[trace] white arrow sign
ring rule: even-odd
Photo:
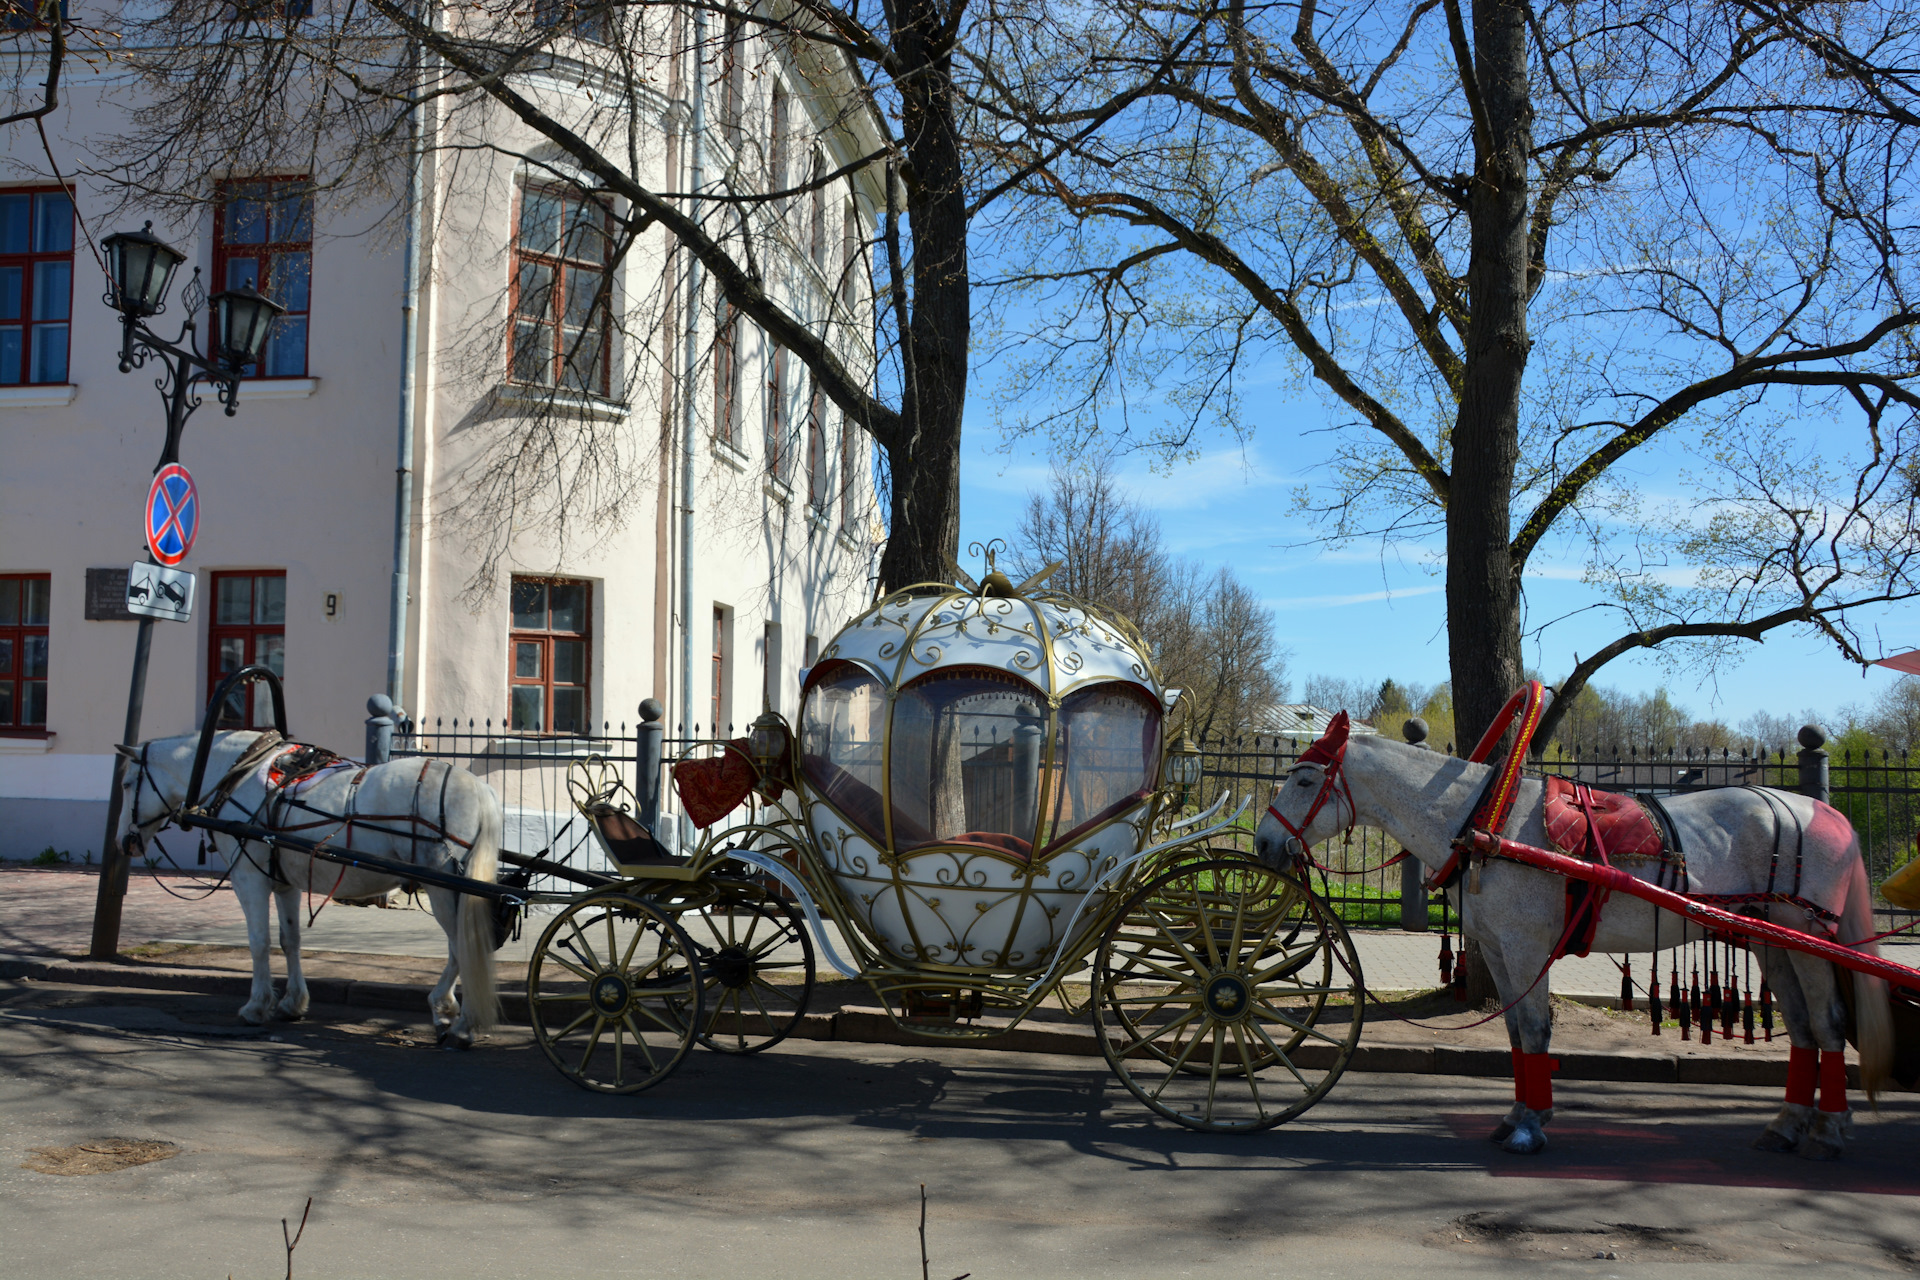
[[[185,623],[191,620],[195,589],[195,575],[191,572],[150,563],[136,563],[129,568],[126,601],[126,607],[130,613]]]

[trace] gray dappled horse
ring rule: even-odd
[[[1345,712],[1282,779],[1256,832],[1257,854],[1271,866],[1289,865],[1301,850],[1357,824],[1382,829],[1429,869],[1441,870],[1488,783],[1493,767],[1371,735],[1348,737]],[[1870,889],[1857,838],[1843,814],[1811,798],[1772,789],[1733,787],[1663,797],[1684,854],[1685,892],[1716,895],[1761,894],[1798,860],[1796,895],[1839,919],[1839,939],[1850,944],[1873,933]],[[1507,859],[1488,858],[1476,893],[1448,890],[1464,935],[1478,941],[1499,993],[1514,1053],[1516,1101],[1493,1135],[1511,1153],[1535,1153],[1547,1145],[1543,1126],[1552,1116],[1549,984],[1539,980],[1566,928],[1566,880]],[[1792,950],[1760,949],[1760,957],[1792,1043],[1786,1102],[1755,1145],[1829,1160],[1841,1154],[1850,1126],[1844,1059],[1848,1013],[1834,963]],[[1649,952],[1704,938],[1705,930],[1638,898],[1621,895],[1607,901],[1590,948],[1610,953]],[[1893,1031],[1884,981],[1854,972],[1854,1001],[1862,1080],[1870,1099],[1886,1084],[1893,1061]],[[1502,836],[1546,848],[1544,784],[1525,778]],[[1822,934],[1821,920],[1803,908],[1777,902],[1746,907],[1745,912],[1791,927]],[[1651,883],[1658,863],[1621,862],[1622,868]]]
[[[214,733],[206,773],[206,805],[215,817],[269,826],[341,848],[491,882],[495,879],[503,820],[500,800],[486,783],[444,761],[408,759],[367,767],[344,760],[311,776],[275,785],[274,765],[299,746],[252,730]],[[251,1023],[303,1017],[310,1004],[300,959],[302,893],[319,900],[373,898],[403,884],[402,878],[324,861],[286,847],[271,852],[264,844],[212,832],[212,841],[231,869],[232,887],[245,913],[253,968],[251,994],[238,1016]],[[448,1046],[466,1048],[497,1019],[492,908],[488,899],[427,886],[433,913],[447,935],[449,960],[428,1001],[436,1030]],[[200,736],[193,734],[117,748],[128,757],[121,841],[137,852],[185,801]],[[281,946],[288,970],[285,994],[275,1005],[269,962],[270,897],[278,896]],[[462,999],[453,999],[457,979]]]

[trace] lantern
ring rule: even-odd
[[[184,255],[152,234],[150,221],[139,231],[114,233],[103,241],[112,291],[111,304],[129,318],[156,315],[163,309],[173,274],[185,259]]]
[[[214,316],[213,345],[218,357],[234,368],[242,368],[258,361],[265,347],[274,319],[285,311],[284,307],[254,289],[245,287],[215,293],[210,300]]]
[[[1167,759],[1168,780],[1178,791],[1178,803],[1184,803],[1186,799],[1199,784],[1202,776],[1202,761],[1200,751],[1184,733],[1170,750]]]

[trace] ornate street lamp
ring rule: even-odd
[[[156,384],[166,409],[166,439],[156,471],[179,460],[180,438],[186,421],[200,405],[199,385],[212,383],[228,417],[234,415],[243,371],[260,360],[275,319],[285,308],[252,288],[228,289],[208,299],[196,269],[182,297],[184,316],[178,336],[170,342],[154,333],[144,321],[165,311],[172,279],[187,257],[152,234],[150,221],[139,231],[121,231],[103,239],[109,287],[104,300],[121,314],[123,334],[119,368],[125,374],[157,357],[163,372]],[[130,854],[115,846],[122,806],[126,756],[116,751],[90,955],[99,960],[115,957]],[[138,742],[154,619],[142,616],[139,625],[123,743]],[[197,316],[210,303],[214,320],[205,355],[197,346]]]
[[[141,231],[116,233],[103,240],[112,291],[108,303],[127,316],[145,317],[159,314],[163,309],[174,272],[186,257],[151,233],[152,222],[147,222]]]

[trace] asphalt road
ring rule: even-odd
[[[228,999],[0,982],[0,1270],[11,1280],[62,1276],[279,1278],[287,1271],[279,1221],[315,1203],[292,1266],[295,1277],[918,1277],[918,1186],[926,1182],[932,1278],[1407,1276],[1542,1272],[1597,1277],[1900,1274],[1920,1269],[1920,1098],[1900,1094],[1861,1126],[1847,1161],[1826,1167],[1747,1148],[1777,1101],[1759,1090],[1563,1084],[1551,1150],[1531,1160],[1503,1155],[1482,1137],[1510,1087],[1460,1078],[1352,1074],[1308,1117],[1261,1137],[1194,1134],[1150,1119],[1096,1061],[973,1051],[803,1042],[746,1060],[696,1051],[674,1078],[647,1095],[610,1099],[575,1089],[553,1071],[522,1029],[506,1029],[467,1055],[434,1050],[420,1020],[371,1021],[337,1008],[267,1031],[237,1026]],[[35,1149],[94,1145],[111,1138],[176,1143],[175,1157],[92,1176],[55,1176],[21,1167]]]

